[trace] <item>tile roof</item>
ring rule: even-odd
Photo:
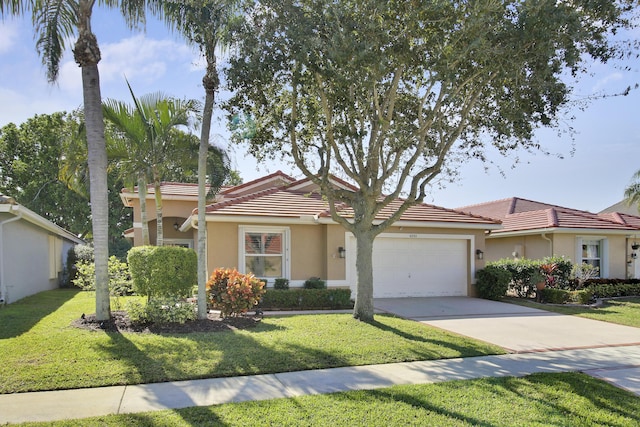
[[[495,233],[512,232],[542,229],[591,229],[631,231],[640,229],[640,218],[632,215],[618,213],[598,214],[514,197],[506,199],[458,208],[458,210],[501,220],[503,225],[503,229],[495,231]]]
[[[207,215],[242,216],[290,218],[314,217],[319,218],[330,218],[329,204],[318,192],[300,191],[295,190],[305,180],[301,180],[284,187],[273,188],[211,204],[207,208]],[[421,204],[409,208],[401,217],[401,221],[487,225],[496,225],[500,222],[492,219],[426,204]],[[402,200],[398,199],[381,211],[376,219],[381,220],[386,218],[400,206]],[[350,207],[344,206],[339,211],[344,217],[353,217],[353,211]]]

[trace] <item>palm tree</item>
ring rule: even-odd
[[[634,204],[636,205],[639,212],[640,212],[640,169],[633,175],[631,184],[625,189],[624,194],[627,204],[630,206]]]
[[[106,100],[103,104],[104,115],[120,132],[120,138],[116,139],[120,146],[117,151],[122,161],[124,177],[137,177],[143,220],[143,239],[146,220],[146,194],[147,178],[153,183],[156,208],[157,232],[156,245],[163,246],[162,201],[161,184],[169,159],[183,155],[188,147],[181,147],[178,143],[188,141],[179,137],[172,131],[181,126],[189,126],[191,116],[196,110],[198,106],[196,101],[171,98],[159,92],[150,94],[137,98],[129,85],[130,92],[133,99],[133,106],[114,100]]]
[[[220,81],[216,67],[217,62],[216,51],[224,40],[229,28],[238,15],[239,0],[186,0],[179,2],[164,2],[165,21],[173,28],[182,33],[189,42],[199,47],[206,60],[206,71],[202,81],[205,92],[205,101],[202,114],[201,134],[198,159],[198,243],[197,247],[198,259],[198,315],[200,319],[206,318],[206,283],[207,279],[206,250],[207,231],[205,214],[207,197],[212,197],[223,183],[230,171],[226,155],[220,150],[213,154],[214,167],[217,162],[218,169],[212,170],[212,177],[209,181],[210,189],[208,195],[206,190],[207,180],[207,159],[210,148],[209,142],[215,95],[219,89]]]
[[[77,33],[77,38],[73,51],[75,60],[82,70],[83,97],[86,126],[88,162],[90,175],[90,192],[95,259],[96,283],[96,316],[98,320],[106,320],[110,318],[110,305],[108,285],[108,210],[107,156],[106,152],[98,66],[101,56],[97,39],[91,30],[91,17],[96,0],[0,0],[0,14],[20,15],[31,12],[37,40],[36,47],[47,69],[47,77],[50,82],[56,81],[66,41]],[[119,6],[130,28],[143,20],[147,1],[143,0],[131,0],[109,1],[100,2],[110,7]]]

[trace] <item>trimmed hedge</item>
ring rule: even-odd
[[[260,309],[301,309],[305,310],[310,309],[348,309],[353,307],[351,300],[351,290],[347,288],[330,288],[328,289],[298,289],[278,290],[268,289],[264,295],[260,305]]]
[[[195,250],[173,246],[160,247],[152,246],[133,247],[128,254],[128,262],[134,289],[138,295],[147,296],[148,299],[155,298],[176,298],[189,297],[197,283],[197,256]]]
[[[593,293],[596,298],[609,298],[613,297],[636,296],[640,296],[640,283],[611,283],[607,284],[587,284],[586,289]]]
[[[511,274],[506,270],[496,266],[489,265],[485,268],[480,270],[476,273],[477,280],[476,285],[480,298],[495,300],[500,300],[506,295],[511,279]]]
[[[545,288],[540,291],[543,302],[553,304],[563,304],[567,303],[588,304],[593,300],[594,295],[591,290],[586,289],[574,291],[552,288]]]

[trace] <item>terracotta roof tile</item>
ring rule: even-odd
[[[634,217],[630,215],[624,217],[620,214],[599,214],[518,198],[511,198],[460,208],[460,210],[491,217],[502,220],[503,228],[494,233],[554,228],[577,229],[630,230],[640,229],[640,217]]]

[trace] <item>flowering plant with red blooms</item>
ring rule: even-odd
[[[257,305],[265,292],[265,283],[257,278],[252,274],[242,274],[234,269],[227,269],[219,268],[213,272],[206,284],[207,299],[210,307],[220,309],[222,317],[235,317],[247,312],[250,309]]]

